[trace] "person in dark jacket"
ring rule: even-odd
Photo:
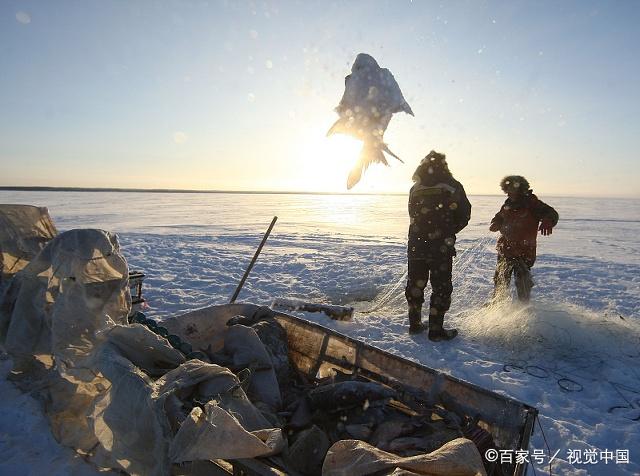
[[[536,240],[538,230],[544,236],[550,236],[559,219],[558,213],[550,206],[538,199],[531,189],[528,181],[522,176],[505,176],[499,184],[508,197],[500,210],[493,218],[490,225],[490,231],[500,231],[500,236],[497,243],[498,252],[496,270],[494,276],[494,299],[504,298],[507,294],[512,274],[515,274],[515,282],[518,299],[525,302],[529,301],[533,282],[530,271],[536,260]]]
[[[429,312],[429,339],[434,341],[449,340],[457,335],[457,329],[443,329],[444,316],[450,307],[452,290],[452,261],[456,253],[455,246],[456,236],[469,222],[471,211],[471,205],[461,184],[453,178],[447,164],[445,155],[432,150],[421,162],[414,174],[413,179],[415,183],[410,190],[408,205],[410,220],[408,239],[408,277],[405,294],[407,300],[410,326],[409,332],[415,334],[423,332],[426,328],[421,320],[422,305],[424,301],[424,289],[430,279],[432,288]]]

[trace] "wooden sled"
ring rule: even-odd
[[[421,409],[438,407],[444,410],[477,418],[478,426],[491,434],[497,448],[510,451],[514,456],[517,451],[527,452],[538,410],[526,404],[465,381],[368,345],[320,325],[283,312],[276,312],[276,320],[286,329],[290,361],[296,369],[310,379],[320,379],[331,375],[337,371],[357,375],[392,388],[398,393],[397,406],[405,408],[409,412],[421,413]],[[256,458],[249,460],[217,461],[186,463],[175,469],[175,475],[210,475],[214,474],[273,475],[286,474],[278,467],[277,458]],[[203,309],[193,313],[211,312],[213,316],[223,314],[222,320],[241,313],[250,305],[232,304]],[[495,474],[522,476],[526,474],[527,463],[516,463],[514,458],[514,463],[502,463]],[[180,330],[177,326],[171,331],[178,334],[190,327],[188,313],[183,320],[177,320],[184,328]]]

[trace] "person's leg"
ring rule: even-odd
[[[410,326],[410,333],[420,333],[426,329],[422,324],[421,319],[421,315],[422,305],[424,301],[424,289],[428,281],[429,271],[426,261],[422,259],[408,259],[408,273],[407,284],[405,290],[405,296],[407,300]]]
[[[431,279],[432,293],[430,301],[429,324],[429,339],[436,341],[443,340],[449,340],[453,338],[457,335],[457,329],[452,329],[448,330],[443,327],[445,313],[449,310],[451,302],[451,296],[453,288],[452,283],[452,256],[432,263],[430,279]]]
[[[512,260],[498,253],[496,267],[494,275],[494,288],[493,299],[505,299],[509,293],[509,286],[513,270],[513,265]]]
[[[523,259],[518,259],[513,267],[515,276],[515,282],[518,298],[521,302],[527,302],[530,300],[531,290],[534,284],[531,274],[530,267]]]

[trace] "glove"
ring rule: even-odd
[[[552,234],[552,230],[553,226],[550,220],[546,219],[545,219],[541,221],[539,228],[539,230],[543,236],[547,236]]]

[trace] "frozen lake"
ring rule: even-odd
[[[636,474],[640,472],[640,433],[637,420],[640,416],[640,272],[640,199],[539,197],[557,209],[561,220],[550,237],[539,237],[532,305],[524,307],[511,303],[496,307],[483,307],[492,289],[496,235],[488,231],[488,222],[503,202],[504,196],[470,196],[473,207],[470,225],[458,235],[458,256],[454,264],[454,290],[452,308],[445,321],[460,328],[460,337],[449,343],[432,344],[423,336],[408,336],[403,293],[407,223],[406,196],[59,192],[0,192],[0,203],[23,203],[47,207],[59,231],[81,227],[100,228],[117,232],[130,268],[144,271],[148,314],[160,317],[228,301],[274,214],[280,217],[239,299],[268,305],[274,297],[303,298],[310,301],[349,304],[358,310],[351,323],[338,323],[319,316],[313,320],[379,347],[536,406],[552,453],[559,450],[552,463],[553,474]],[[629,464],[584,464],[570,459],[569,452],[593,450],[630,450]],[[538,428],[530,448],[548,450]],[[0,422],[0,435],[11,432],[11,419]],[[0,474],[13,467],[1,462],[9,450],[0,453]],[[539,475],[549,471],[547,463],[535,467]],[[12,440],[9,449],[21,444]]]

